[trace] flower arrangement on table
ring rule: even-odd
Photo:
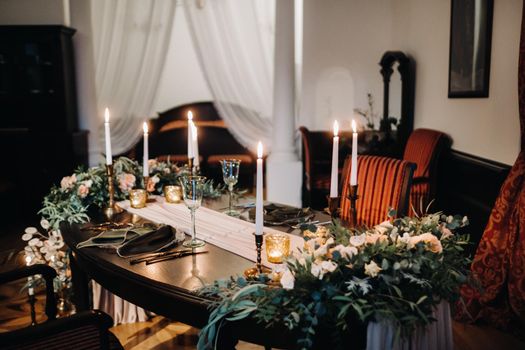
[[[388,221],[369,229],[350,229],[343,227],[337,222],[327,228],[311,226],[304,230],[305,248],[294,252],[287,260],[288,269],[282,274],[279,288],[263,274],[256,282],[241,277],[218,281],[200,290],[200,294],[211,298],[213,310],[208,323],[200,332],[199,349],[212,348],[224,321],[233,321],[243,319],[249,316],[267,327],[284,326],[299,333],[298,347],[309,348],[313,346],[318,325],[330,325],[332,339],[342,338],[347,330],[353,327],[351,319],[357,319],[365,323],[372,321],[385,321],[394,326],[401,337],[409,337],[416,328],[433,322],[432,311],[442,300],[453,302],[459,297],[459,287],[467,281],[470,260],[463,255],[463,246],[468,244],[468,235],[456,234],[455,230],[468,224],[467,218],[447,216],[437,213],[414,218],[406,217]]]
[[[62,179],[59,186],[54,185],[43,201],[43,206],[39,213],[49,222],[52,229],[58,229],[60,222],[65,221],[72,223],[84,223],[89,221],[88,209],[93,206],[101,208],[107,204],[109,198],[108,183],[105,166],[103,165],[86,169],[82,168],[77,169],[71,176],[67,176]],[[189,169],[170,162],[161,162],[154,160],[149,160],[150,172],[148,183],[144,187],[141,164],[126,157],[120,157],[113,162],[114,177],[115,201],[123,200],[127,198],[131,189],[136,188],[146,188],[149,193],[161,194],[164,185],[171,184],[179,184],[179,178],[187,174]],[[206,182],[204,197],[209,198],[215,198],[220,196],[224,190],[223,186],[215,186],[212,179]]]

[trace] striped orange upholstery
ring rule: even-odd
[[[448,136],[441,132],[429,129],[416,129],[409,137],[404,153],[404,160],[415,163],[417,167],[414,173],[414,180],[410,196],[410,203],[409,210],[410,216],[419,213],[423,213],[428,205],[435,195],[435,190],[437,163],[438,157],[441,152],[449,142]]]
[[[363,155],[358,157],[358,194],[359,198],[356,203],[357,215],[357,224],[370,227],[380,223],[387,219],[387,213],[389,208],[397,209],[398,215],[405,215],[407,209],[409,192],[413,173],[415,165],[409,162],[392,158],[384,157]],[[349,183],[351,166],[351,156],[347,156],[343,170],[343,181],[341,199],[341,219],[346,220],[350,220],[350,201],[348,197],[350,187]]]

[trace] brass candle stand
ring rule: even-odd
[[[123,210],[115,204],[114,198],[114,194],[113,171],[113,166],[113,164],[106,165],[106,171],[108,182],[108,189],[109,197],[108,206],[105,208],[103,210],[105,217],[109,220],[111,220],[115,214],[121,213]]]
[[[146,191],[147,191],[147,188],[149,180],[149,176],[144,176],[143,178],[143,182],[144,186],[143,186]]]
[[[256,246],[257,257],[257,261],[255,266],[247,269],[244,272],[245,277],[251,279],[256,279],[262,274],[269,274],[272,270],[262,265],[261,255],[263,240],[263,235],[265,234],[258,235],[254,233]]]
[[[340,203],[340,197],[329,197],[328,195],[327,199],[328,203],[328,207],[325,209],[326,211],[331,217],[333,219],[339,218],[340,212],[340,207],[339,209]]]
[[[348,193],[348,198],[350,201],[350,224],[354,229],[357,225],[357,217],[356,202],[359,197],[358,194],[358,185],[350,185],[349,194]]]
[[[194,158],[188,158],[188,168],[191,173],[192,174],[193,174]]]

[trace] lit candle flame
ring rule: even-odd
[[[29,266],[31,262],[32,258],[30,256],[26,256],[25,258],[26,264],[27,265]]]
[[[259,159],[261,159],[263,155],[263,147],[262,142],[259,141],[258,143],[257,150],[257,155]]]
[[[193,120],[193,115],[192,111],[188,111],[187,116],[188,120],[191,121]]]
[[[147,122],[144,122],[143,125],[143,130],[146,135],[148,132],[148,126]]]
[[[354,119],[353,118],[351,123],[353,132],[355,133],[357,132],[356,130],[357,126],[356,128],[356,123]]]
[[[106,106],[104,113],[105,121],[105,123],[109,123],[110,113],[109,115],[109,110]]]
[[[337,137],[338,135],[339,129],[339,125],[337,121],[338,120],[334,121],[333,128],[334,137]]]

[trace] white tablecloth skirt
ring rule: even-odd
[[[453,346],[452,323],[451,319],[450,306],[448,302],[442,301],[435,310],[433,316],[437,321],[432,323],[423,329],[418,329],[410,339],[398,339],[394,345],[395,331],[393,326],[385,322],[377,323],[369,323],[367,331],[367,350],[452,350]]]
[[[147,321],[148,316],[145,310],[117,296],[103,288],[101,285],[94,281],[92,281],[93,304],[93,308],[103,311],[112,317],[114,321],[114,325],[121,324],[139,322]]]

